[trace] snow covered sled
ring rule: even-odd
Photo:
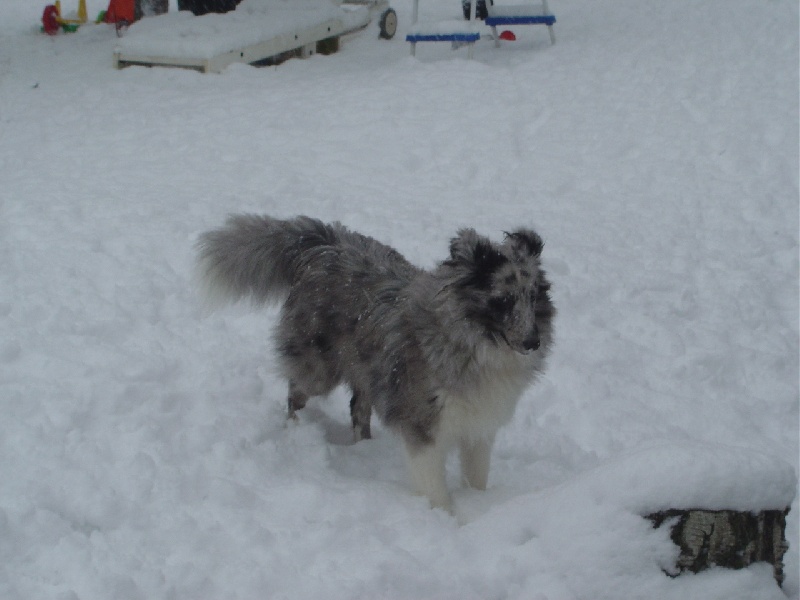
[[[132,65],[185,67],[205,72],[219,72],[232,63],[267,64],[293,56],[305,57],[337,50],[339,37],[366,27],[376,13],[380,13],[381,37],[388,39],[395,34],[397,23],[396,14],[388,5],[388,0],[349,0],[345,3],[331,0],[245,0],[224,14],[211,13],[198,16],[187,10],[143,20],[131,28],[114,50],[114,67],[119,68]]]

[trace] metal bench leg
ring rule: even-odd
[[[552,15],[548,4],[548,0],[542,0],[543,11],[545,15]],[[552,25],[547,25],[551,41],[551,45],[555,44],[555,36],[554,31]]]
[[[492,34],[494,38],[495,47],[500,47],[500,40],[498,32],[496,26],[492,25],[494,26],[491,26]]]

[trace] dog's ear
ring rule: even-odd
[[[508,258],[494,245],[486,238],[477,234],[474,229],[461,229],[455,238],[450,241],[450,260],[446,261],[449,266],[460,267],[466,271],[466,275],[462,280],[463,284],[485,289],[491,285],[491,277],[496,270],[504,264],[508,262]]]
[[[506,244],[513,250],[516,255],[520,256],[539,257],[544,247],[544,243],[540,236],[533,230],[521,228],[510,233],[506,233]]]
[[[450,261],[456,263],[461,263],[470,259],[474,248],[480,236],[477,233],[474,229],[470,228],[459,229],[456,236],[451,239],[449,248],[450,252]]]

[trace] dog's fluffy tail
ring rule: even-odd
[[[203,289],[208,307],[213,308],[248,297],[257,304],[282,300],[287,294],[298,269],[308,258],[308,253],[314,249],[335,244],[338,237],[335,228],[310,217],[299,217],[289,220],[279,220],[267,216],[247,215],[235,215],[230,217],[223,227],[203,233],[197,242],[198,254],[196,276],[199,286]]]

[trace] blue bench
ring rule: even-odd
[[[487,16],[485,23],[490,26],[505,25],[524,25],[543,24],[551,27],[556,21],[555,15],[541,15],[539,16]]]
[[[474,43],[480,39],[480,33],[476,31],[472,31],[456,30],[459,28],[448,27],[446,22],[440,25],[427,26],[425,29],[414,31],[413,29],[406,37],[406,41],[411,44],[411,55],[415,56],[416,43],[421,42],[452,42],[454,46],[461,45],[468,45],[468,57],[472,58]]]
[[[439,42],[444,41],[468,43],[474,43],[480,38],[480,34],[476,32],[477,33],[437,33],[425,34],[421,33],[417,34],[408,34],[406,37],[406,41],[413,43],[420,42]]]
[[[555,38],[553,26],[556,21],[555,16],[550,13],[547,0],[543,0],[541,5],[527,4],[511,6],[507,5],[497,5],[487,2],[487,16],[484,23],[491,27],[496,46],[499,46],[499,38],[496,27],[502,25],[544,25],[548,27],[551,43],[555,44]]]
[[[412,20],[413,25],[405,40],[411,44],[411,55],[415,56],[417,42],[451,42],[455,46],[468,45],[468,56],[472,58],[474,45],[481,37],[476,28],[481,23],[475,20],[475,12],[477,4],[472,6],[472,13],[467,21],[446,21],[437,23],[417,24],[418,6],[419,0],[414,0]],[[541,24],[548,27],[551,43],[555,43],[553,28],[556,18],[551,14],[546,0],[541,0],[538,4],[534,2],[518,5],[496,5],[486,1],[487,15],[483,23],[491,28],[495,41],[495,45],[499,46],[499,37],[496,27],[500,25],[528,25]]]

